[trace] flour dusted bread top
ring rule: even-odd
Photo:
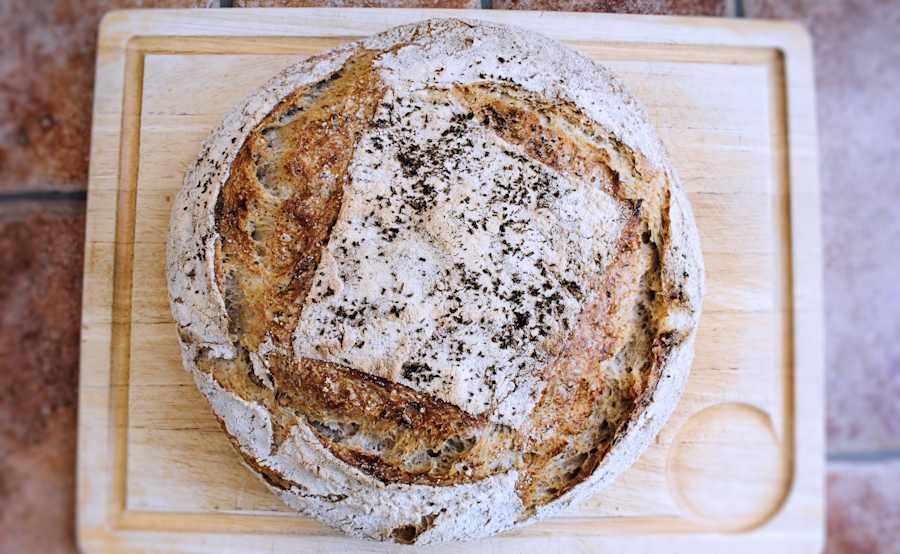
[[[397,28],[303,61],[285,70],[231,113],[207,141],[173,207],[167,263],[170,294],[185,363],[247,465],[291,507],[355,536],[420,544],[482,537],[536,520],[599,490],[635,460],[672,411],[689,369],[702,292],[702,264],[690,206],[643,112],[603,68],[551,40],[516,29],[472,21],[433,20]]]

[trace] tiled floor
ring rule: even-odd
[[[620,13],[682,15],[694,15],[717,16],[726,15],[727,7],[733,3],[722,0],[493,0],[491,5],[495,9],[544,10],[567,11],[612,12]]]
[[[37,202],[4,197],[0,213],[0,303],[4,308],[0,314],[0,359],[4,360],[0,374],[0,552],[27,552],[44,544],[49,552],[70,550],[73,526],[74,464],[80,309],[81,272],[83,253],[84,202],[76,200],[52,200]]]
[[[232,7],[269,7],[273,6],[286,7],[367,7],[394,8],[421,8],[476,9],[481,7],[481,0],[287,0],[280,2],[273,2],[265,0],[235,0]]]
[[[815,38],[826,255],[829,466],[829,553],[900,552],[900,273],[900,103],[895,99],[900,82],[900,4],[895,0],[790,0],[384,0],[234,0],[234,6],[293,5],[484,7],[791,18],[808,22]],[[75,410],[83,232],[94,52],[98,19],[112,7],[220,6],[217,0],[0,0],[0,198],[0,306],[0,355],[4,361],[0,374],[0,552],[68,552],[73,550]]]

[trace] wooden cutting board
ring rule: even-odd
[[[706,263],[708,288],[690,381],[674,415],[646,454],[608,489],[583,506],[543,523],[485,541],[428,549],[434,552],[724,552],[813,552],[821,549],[823,530],[823,325],[814,96],[809,37],[800,27],[782,23],[705,19],[474,10],[267,9],[247,10],[113,12],[103,20],[99,42],[88,204],[81,364],[78,475],[78,534],[84,551],[197,552],[410,552],[408,548],[349,539],[289,511],[242,466],[188,374],[182,370],[165,288],[164,249],[171,202],[204,138],[235,103],[295,59],[398,24],[430,17],[464,16],[519,25],[555,37],[608,66],[646,106],[685,184],[696,213]]]

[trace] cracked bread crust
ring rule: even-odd
[[[247,99],[208,139],[173,208],[167,257],[170,298],[181,341],[183,359],[247,466],[292,508],[352,535],[419,545],[483,537],[535,521],[596,492],[630,465],[656,434],[676,404],[690,367],[702,293],[702,259],[689,203],[645,114],[605,69],[548,39],[509,27],[462,20],[433,20],[398,28],[297,63]]]

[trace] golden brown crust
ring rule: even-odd
[[[396,31],[311,61],[303,67],[317,76],[303,81],[288,72],[261,104],[262,91],[242,108],[249,118],[233,123],[210,143],[234,156],[222,178],[190,174],[200,199],[212,198],[197,219],[173,217],[173,232],[193,228],[193,240],[170,239],[170,287],[175,308],[187,363],[247,464],[289,504],[351,533],[404,542],[438,541],[489,534],[548,514],[606,483],[633,460],[671,410],[687,371],[702,286],[702,271],[690,211],[655,136],[630,98],[600,69],[557,46],[502,29],[460,22],[430,22]],[[367,236],[420,226],[415,240],[401,237],[401,245],[436,250],[418,260],[426,266],[442,255],[442,264],[426,268],[452,284],[449,294],[485,284],[455,281],[454,268],[467,280],[471,266],[452,262],[489,259],[492,249],[478,245],[475,257],[444,228],[458,224],[476,241],[499,241],[504,265],[482,265],[500,301],[474,295],[476,302],[413,299],[406,311],[405,273],[419,273],[389,253],[390,266],[359,265],[347,251],[367,228],[357,222],[375,214],[399,219]],[[454,350],[463,344],[445,322],[469,323],[489,313],[487,326],[470,328],[478,345],[513,352],[517,363],[470,362],[480,350]],[[391,340],[411,332],[414,318],[432,312],[437,331],[424,347],[445,344],[453,356],[431,364],[417,335],[402,352]],[[527,60],[559,60],[560,87],[528,69]],[[436,190],[456,181],[467,183],[437,200],[450,210],[425,217]],[[451,211],[473,192],[489,200],[464,214]],[[379,182],[397,186],[396,201],[381,203]],[[200,161],[218,172],[220,155],[206,147]],[[513,225],[516,249],[507,244],[503,225]],[[403,298],[384,296],[392,278]],[[379,290],[386,300],[376,307],[366,300]],[[468,60],[446,68],[444,62],[457,54]],[[195,268],[206,259],[207,282]],[[419,59],[433,65],[416,74]],[[501,340],[512,327],[517,341]],[[538,264],[518,259],[536,253]],[[509,53],[497,54],[513,38]]]
[[[621,239],[619,253],[608,269],[595,302],[587,306],[569,338],[565,350],[547,370],[548,386],[531,416],[532,429],[527,444],[528,466],[517,486],[524,505],[532,510],[562,495],[590,475],[608,451],[620,426],[634,408],[636,399],[645,388],[652,366],[646,362],[653,322],[649,318],[650,300],[641,282],[652,268],[654,253],[652,248],[642,243],[638,230],[643,228],[640,218],[634,217],[629,223]],[[613,380],[604,364],[614,356],[627,356],[625,374]]]
[[[607,266],[594,302],[586,305],[562,352],[546,372],[547,388],[531,416],[532,428],[526,440],[526,466],[517,488],[528,511],[556,499],[591,474],[609,449],[621,424],[627,419],[648,383],[649,375],[660,370],[648,361],[657,328],[656,317],[665,312],[664,299],[655,297],[660,285],[658,249],[652,235],[660,235],[662,196],[667,190],[654,187],[656,175],[643,175],[637,170],[641,158],[569,105],[545,101],[508,84],[489,83],[456,87],[456,91],[482,122],[510,142],[522,146],[532,159],[591,183],[633,207],[633,214],[622,234],[613,260]],[[602,363],[617,355],[626,357],[627,376],[612,382]],[[614,169],[612,155],[626,162]],[[622,176],[617,169],[630,169],[632,174]],[[642,186],[626,185],[638,181]],[[612,397],[601,403],[602,396]]]
[[[224,295],[231,325],[240,327],[240,344],[255,351],[268,333],[282,345],[287,345],[312,282],[321,251],[340,210],[344,183],[356,143],[371,119],[383,91],[371,70],[371,54],[353,59],[327,81],[299,89],[286,98],[254,129],[237,155],[229,178],[221,192],[216,210],[217,229],[222,240],[223,273],[218,284]]]
[[[520,465],[522,456],[513,443],[522,441],[514,431],[471,416],[452,405],[399,385],[344,367],[308,359],[295,359],[289,354],[291,334],[313,280],[322,251],[341,206],[342,190],[357,140],[369,123],[381,95],[371,70],[371,53],[353,59],[326,83],[295,91],[255,128],[236,157],[230,177],[222,189],[216,211],[217,226],[223,245],[217,261],[218,286],[225,296],[231,331],[239,340],[246,356],[237,360],[197,360],[200,368],[210,368],[217,381],[244,398],[264,403],[276,417],[276,447],[288,436],[289,414],[304,416],[322,441],[338,458],[386,482],[421,483],[444,485],[475,481]],[[245,352],[256,350],[267,337],[274,341],[278,353],[267,360],[278,393],[274,398],[252,379],[253,370]],[[323,183],[322,175],[334,178]]]
[[[305,359],[289,367],[276,365],[273,373],[279,394],[278,403],[304,415],[322,441],[340,459],[386,482],[419,483],[446,485],[480,480],[495,473],[508,471],[521,463],[519,434],[513,430],[470,415],[455,406],[404,386],[381,378],[326,362]]]
[[[481,122],[509,142],[521,146],[531,159],[590,183],[631,206],[632,213],[603,277],[593,284],[596,300],[587,305],[558,358],[546,369],[547,386],[531,416],[527,434],[490,422],[399,384],[327,362],[292,358],[290,340],[323,250],[340,209],[343,188],[356,142],[369,125],[380,96],[369,53],[356,57],[327,82],[295,91],[254,129],[233,164],[232,175],[223,187],[216,213],[222,248],[217,271],[233,330],[246,350],[255,351],[268,337],[278,352],[267,359],[276,394],[270,395],[254,380],[251,362],[230,362],[249,376],[239,384],[220,370],[213,373],[219,382],[266,405],[276,417],[276,436],[285,439],[292,415],[303,416],[325,446],[341,460],[385,482],[415,483],[439,486],[471,482],[516,468],[522,471],[517,491],[529,512],[557,498],[591,474],[610,447],[620,425],[630,414],[654,369],[648,361],[663,300],[654,295],[660,284],[656,237],[665,232],[660,199],[664,181],[638,171],[640,158],[571,106],[535,98],[513,85],[488,83],[456,87],[455,93]],[[612,381],[603,363],[616,355],[627,359],[627,375]]]

